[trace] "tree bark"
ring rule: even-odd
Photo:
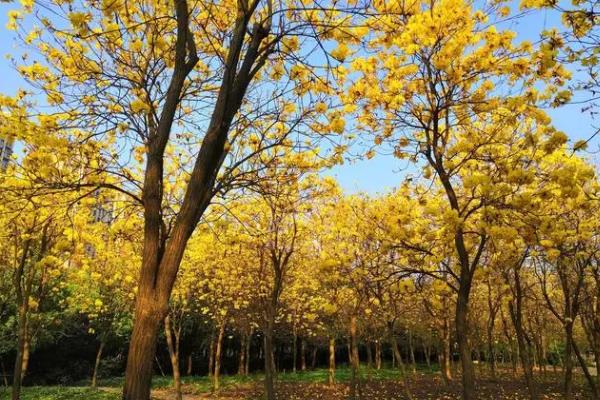
[[[335,384],[335,371],[336,367],[335,358],[335,338],[331,337],[330,336],[329,343],[329,357],[328,380],[328,384],[331,386]]]
[[[208,352],[209,352],[208,357],[208,376],[211,380],[212,382],[212,378],[214,373],[214,362],[215,342],[216,338],[215,337],[215,331],[214,326],[211,330],[211,333],[209,339],[210,340]]]
[[[306,371],[307,367],[306,360],[306,342],[304,338],[301,339],[300,349],[301,369],[301,371]]]
[[[180,372],[179,361],[179,341],[173,338],[172,328],[169,315],[167,315],[164,320],[164,327],[166,340],[172,368],[173,379],[176,398],[178,400],[182,400],[181,376]]]
[[[92,378],[91,383],[91,387],[95,388],[97,385],[98,371],[100,364],[103,351],[105,344],[104,340],[101,340],[96,356],[94,366]]]
[[[468,342],[468,304],[469,300],[470,286],[465,283],[461,282],[458,293],[456,309],[456,335],[462,370],[462,400],[476,400],[475,384],[474,386],[475,378],[473,363],[471,357],[471,349]]]
[[[375,361],[376,369],[379,370],[381,369],[382,364],[381,345],[381,340],[377,339],[375,343]]]
[[[269,323],[264,336],[264,344],[265,382],[265,392],[267,400],[275,400],[274,376],[273,353],[273,328],[272,323]]]
[[[214,366],[213,383],[213,387],[214,391],[218,391],[220,387],[220,377],[221,363],[221,359],[223,340],[225,329],[225,320],[220,324],[215,351]]]
[[[246,353],[245,350],[246,346],[245,344],[248,339],[246,334],[243,334],[240,341],[239,360],[238,366],[238,370],[237,374],[240,375],[245,375],[244,371],[245,363],[245,357]]]
[[[292,369],[295,374],[297,370],[297,350],[298,352],[297,343],[297,335],[295,326],[294,325],[293,334],[292,354],[293,360],[293,365]]]
[[[351,364],[350,398],[353,400],[362,398],[362,393],[359,372],[360,374],[359,368],[360,364],[359,359],[357,336],[357,319],[356,315],[352,315],[350,321],[350,342]]]

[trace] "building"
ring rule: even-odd
[[[6,138],[0,137],[0,170],[4,171],[7,167],[11,157],[13,150],[14,138]]]

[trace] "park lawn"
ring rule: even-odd
[[[75,386],[42,386],[24,387],[22,393],[22,400],[120,400],[120,390],[124,381],[123,376],[98,380],[100,389],[85,387],[86,382],[82,382]],[[328,382],[328,369],[317,369],[297,373],[287,372],[278,373],[278,381],[290,384],[316,384]],[[247,376],[230,375],[221,377],[221,386],[223,390],[251,386],[262,383],[263,374],[251,374]],[[211,380],[206,376],[181,377],[185,391],[197,394],[210,393],[212,386]],[[397,369],[383,368],[379,370],[363,367],[360,372],[363,379],[372,380],[397,380],[401,377]],[[158,390],[172,388],[172,378],[168,376],[155,376],[153,380],[153,389]],[[341,382],[347,382],[350,378],[350,369],[344,367],[336,369],[336,381]],[[10,399],[10,388],[0,388],[0,400]]]
[[[35,386],[31,387],[23,387],[21,400],[120,400],[120,394],[118,391],[110,392],[102,390],[82,387],[54,386]],[[0,388],[0,399],[10,399],[10,389],[6,388]]]

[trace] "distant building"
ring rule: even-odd
[[[0,137],[0,170],[4,171],[7,167],[13,152],[13,148],[14,138],[6,138]]]

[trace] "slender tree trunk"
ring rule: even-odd
[[[92,378],[91,383],[91,385],[94,389],[97,385],[98,371],[100,364],[103,351],[105,344],[104,340],[101,340],[96,356],[94,366]]]
[[[488,323],[487,330],[487,338],[488,356],[488,360],[490,371],[491,379],[496,381],[496,360],[495,349],[493,341],[493,330],[494,326],[493,323]]]
[[[515,331],[517,339],[518,348],[529,393],[530,400],[537,400],[537,392],[536,383],[533,374],[533,370],[531,358],[531,353],[527,343],[527,339],[523,324],[523,307],[522,303],[523,297],[523,290],[521,284],[520,269],[520,265],[514,268],[513,284],[514,288],[513,293],[513,298],[509,305],[509,310]]]
[[[0,363],[2,371],[3,378],[3,382],[5,387],[8,387],[9,385],[8,377],[4,362],[5,361],[1,360]]]
[[[300,351],[301,365],[301,369],[302,371],[306,371],[307,367],[306,360],[306,342],[304,338],[301,339]]]
[[[406,371],[400,350],[398,344],[397,340],[395,336],[392,323],[388,323],[388,328],[390,336],[391,344],[392,348],[393,356],[397,363],[399,367],[402,377],[405,394],[408,399],[412,400],[412,394],[410,388]]]
[[[350,340],[351,364],[350,400],[351,398],[353,400],[362,398],[361,386],[360,382],[359,369],[359,358],[357,336],[357,319],[356,315],[352,315],[350,321]]]
[[[266,400],[275,400],[274,376],[273,353],[273,323],[270,318],[267,324],[267,328],[264,333],[264,343],[265,383],[265,388]]]
[[[572,344],[574,352],[584,373],[584,375],[589,386],[592,396],[592,400],[599,400],[599,395],[598,388],[587,366],[586,361],[583,357],[576,342],[572,339]]]
[[[564,394],[565,400],[572,400],[573,384],[573,358],[572,354],[573,326],[572,322],[567,322],[565,325],[566,347],[565,350],[564,373]]]
[[[187,376],[191,376],[193,371],[193,360],[192,353],[189,353],[187,359],[187,363],[186,374]]]
[[[209,352],[208,357],[208,376],[212,381],[212,379],[214,372],[214,362],[215,342],[216,338],[215,337],[215,332],[214,327],[211,331],[211,332],[209,340],[210,340],[208,352]]]
[[[431,355],[431,349],[429,345],[427,344],[423,344],[424,357],[425,357],[426,364],[429,370],[431,367],[431,359],[430,361]]]
[[[164,320],[164,327],[166,340],[171,363],[174,384],[175,394],[177,400],[182,400],[181,376],[180,372],[179,361],[179,354],[178,341],[173,338],[172,328],[171,323],[170,317],[171,316],[167,315]]]
[[[329,340],[329,360],[328,379],[328,383],[330,386],[334,385],[335,381],[335,371],[336,367],[335,358],[335,338],[331,337]]]
[[[409,354],[410,354],[411,364],[413,374],[416,374],[416,363],[414,351],[413,340],[412,333],[409,329],[408,334]]]
[[[246,348],[245,342],[248,340],[247,335],[243,334],[241,338],[240,343],[239,357],[238,370],[238,375],[244,375],[245,359],[245,346]]]
[[[12,400],[20,400],[23,375],[23,369],[25,357],[24,358],[26,347],[27,337],[27,327],[28,307],[23,300],[19,307],[18,332],[16,355],[13,374]]]
[[[441,367],[441,371],[442,377],[445,383],[448,384],[452,381],[451,360],[451,344],[450,327],[450,323],[448,317],[444,316],[442,331],[442,347],[440,356],[442,363]]]
[[[379,338],[375,343],[375,359],[376,369],[379,370],[381,369],[382,363],[381,345],[381,341]]]
[[[461,362],[462,372],[462,400],[476,400],[475,383],[475,377],[471,353],[471,349],[468,340],[468,308],[470,285],[461,282],[458,294],[456,309],[456,335]]]
[[[367,364],[368,368],[372,368],[373,362],[373,357],[372,353],[371,344],[368,340],[365,344],[366,345],[367,359]]]
[[[213,384],[213,388],[216,392],[220,387],[220,379],[221,359],[223,340],[225,329],[225,323],[224,321],[220,323],[219,331],[216,345],[215,354],[214,365]]]
[[[253,333],[254,328],[250,326],[250,330],[247,336],[246,344],[245,349],[245,361],[244,374],[247,375],[249,374],[250,356],[250,350]]]
[[[297,354],[298,350],[297,345],[297,337],[296,328],[294,325],[293,332],[293,338],[292,351],[293,365],[292,370],[295,374],[297,370]]]
[[[317,354],[318,348],[319,347],[315,346],[312,348],[311,361],[311,369],[315,369],[316,368],[317,358]]]

